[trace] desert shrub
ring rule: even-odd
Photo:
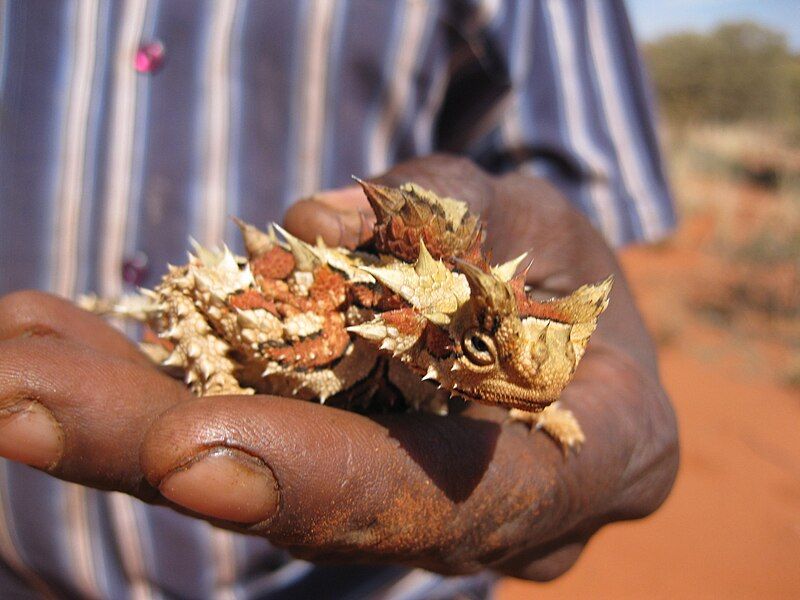
[[[760,122],[791,130],[800,138],[800,56],[792,53],[783,34],[752,22],[725,23],[709,33],[679,33],[666,36],[645,46],[644,53],[658,95],[661,111],[672,124],[679,126],[701,121],[734,122],[741,121]]]

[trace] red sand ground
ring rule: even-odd
[[[509,579],[503,582],[496,596],[501,600],[519,600],[523,598],[800,598],[800,392],[780,384],[767,367],[750,368],[772,355],[754,352],[748,341],[709,326],[691,315],[678,314],[675,337],[661,348],[661,375],[678,413],[682,451],[681,469],[673,492],[661,510],[645,520],[611,525],[597,534],[573,569],[553,583],[538,584]],[[637,249],[626,252],[622,259],[647,318],[656,328],[670,322],[668,297],[653,298],[653,282],[694,270],[693,257],[670,251]]]

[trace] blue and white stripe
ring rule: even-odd
[[[652,109],[622,0],[587,2],[576,0],[303,0],[296,2],[237,0],[123,0],[111,3],[99,0],[0,0],[0,293],[30,286],[69,296],[90,290],[113,296],[127,289],[120,268],[136,252],[147,256],[152,270],[144,284],[154,284],[165,262],[181,263],[190,234],[206,244],[237,243],[228,215],[235,214],[258,224],[277,219],[291,201],[319,189],[348,184],[350,174],[373,175],[404,159],[444,149],[464,153],[492,171],[520,170],[549,178],[616,244],[661,238],[675,221],[653,131]],[[283,594],[406,599],[483,595],[492,577],[452,578],[396,567],[320,567],[294,559],[260,539],[239,536],[127,497],[62,483],[21,465],[0,462],[0,591],[28,588],[41,595],[144,599],[173,597],[276,598]],[[136,72],[132,63],[139,45],[158,40],[166,46],[164,67],[150,74]],[[465,88],[465,74],[482,73],[480,88]]]

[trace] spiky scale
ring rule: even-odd
[[[283,236],[289,246],[292,253],[295,259],[297,270],[307,272],[312,271],[315,266],[319,265],[321,261],[318,259],[310,245],[296,237],[278,225],[274,224],[275,229]]]
[[[425,374],[422,378],[423,381],[430,380],[436,380],[439,376],[438,372],[434,366],[430,365],[427,370]]]
[[[236,217],[232,217],[234,221],[239,228],[242,235],[243,242],[249,256],[256,257],[264,253],[273,247],[275,243],[275,238],[268,233],[263,232],[255,227],[247,223]]]
[[[168,367],[183,367],[187,366],[187,362],[182,352],[178,350],[174,350],[167,358],[163,360],[161,364]]]
[[[528,252],[526,252],[511,260],[491,268],[492,274],[501,280],[506,282],[511,280],[517,272],[521,263],[523,262],[528,255]]]
[[[388,388],[400,393],[408,406],[446,415],[447,397],[457,395],[489,404],[523,409],[524,415],[543,415],[570,379],[607,303],[612,280],[583,286],[565,298],[542,302],[529,297],[525,283],[524,255],[491,268],[480,247],[483,238],[479,219],[460,201],[441,197],[412,183],[393,189],[358,180],[375,210],[377,221],[372,242],[377,255],[309,244],[276,226],[283,240],[279,240],[272,226],[266,233],[237,219],[248,257],[237,257],[226,247],[206,249],[195,241],[186,266],[170,266],[159,287],[141,291],[139,304],[114,303],[107,312],[145,320],[167,344],[154,346],[150,355],[181,374],[196,394],[250,393],[267,392],[328,402],[342,394],[352,406],[380,405]],[[576,429],[560,429],[529,418],[567,446],[581,441]],[[569,425],[569,418],[553,408],[548,422]],[[86,304],[98,311],[102,302],[89,299]],[[359,389],[367,398],[350,398]]]

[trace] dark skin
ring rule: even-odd
[[[548,436],[508,420],[504,409],[474,404],[446,418],[429,415],[364,416],[306,402],[266,396],[192,398],[181,383],[162,374],[127,339],[103,321],[54,296],[36,292],[17,292],[0,299],[0,455],[30,464],[58,478],[98,488],[123,491],[148,502],[164,504],[230,529],[261,535],[305,559],[334,562],[399,563],[448,574],[469,573],[488,568],[507,575],[536,580],[552,579],[570,568],[593,533],[608,522],[645,516],[660,506],[673,484],[678,464],[677,431],[673,411],[659,381],[653,348],[614,255],[591,225],[545,182],[520,175],[492,177],[464,159],[436,155],[403,163],[377,180],[390,185],[412,180],[439,193],[465,199],[484,216],[495,263],[532,249],[535,260],[527,279],[546,296],[566,294],[583,283],[600,281],[612,272],[616,277],[610,304],[562,401],[577,415],[588,439],[579,453],[565,456]],[[286,214],[286,228],[309,241],[321,234],[330,244],[356,244],[367,236],[371,216],[362,194],[353,188],[300,201]]]

